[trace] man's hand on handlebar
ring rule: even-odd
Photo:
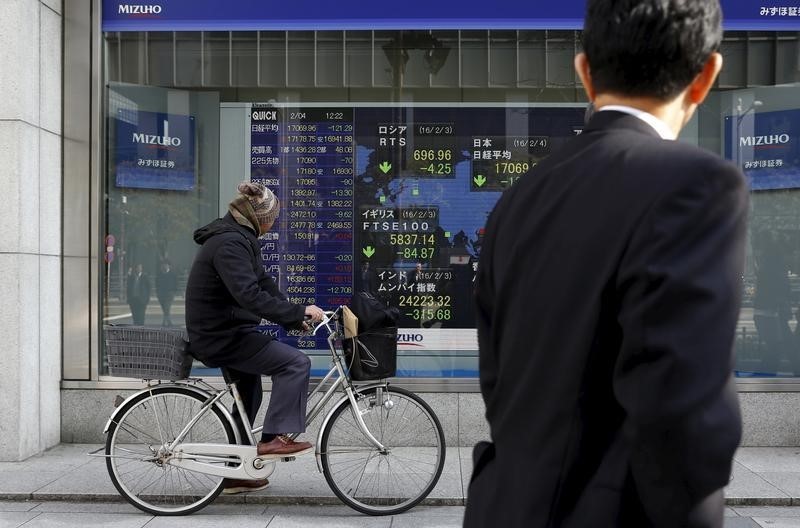
[[[325,315],[323,310],[315,305],[310,305],[305,307],[305,314],[306,318],[303,322],[303,327],[304,331],[309,331],[313,327],[312,325],[321,321],[322,321]]]

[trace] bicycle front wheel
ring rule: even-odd
[[[134,506],[145,512],[156,515],[185,515],[197,511],[215,499],[223,489],[223,478],[191,471],[171,465],[168,446],[199,411],[205,401],[203,396],[189,389],[174,387],[157,387],[141,394],[127,403],[109,429],[105,450],[107,467],[111,480],[121,495]],[[201,443],[236,443],[234,432],[221,410],[214,405],[195,423],[184,438],[184,442]]]
[[[354,409],[349,401],[335,409],[323,432],[320,447],[323,473],[330,487],[343,502],[357,511],[372,515],[390,515],[404,512],[421,502],[435,486],[442,472],[445,459],[445,439],[439,420],[426,402],[408,390],[386,386],[356,392],[358,409]],[[368,429],[386,448],[385,452],[379,451],[363,434],[356,420],[356,413],[360,413]]]

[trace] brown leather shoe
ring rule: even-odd
[[[225,494],[233,494],[256,491],[264,489],[269,485],[268,479],[254,480],[224,479],[224,487],[222,493]]]
[[[259,457],[270,459],[274,458],[293,457],[309,453],[313,451],[313,447],[311,443],[303,441],[297,442],[287,436],[279,435],[269,442],[259,442],[257,446],[257,452]]]

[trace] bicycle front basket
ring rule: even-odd
[[[192,357],[186,353],[186,342],[184,329],[138,326],[105,326],[104,330],[109,374],[113,376],[143,379],[155,379],[174,380],[188,377],[192,364]]]
[[[347,364],[349,368],[350,378],[355,381],[365,381],[376,380],[394,376],[396,372],[397,346],[397,328],[392,326],[387,328],[379,328],[366,331],[353,338],[343,340],[343,347]]]

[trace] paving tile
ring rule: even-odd
[[[393,516],[392,528],[447,528],[452,527],[454,528],[463,526],[463,520],[465,508],[462,506],[432,506],[428,507],[418,507],[399,515]]]
[[[0,494],[30,494],[52,482],[57,480],[63,476],[63,472],[35,471],[16,471],[12,473],[0,473]]]
[[[800,518],[783,517],[781,518],[754,518],[754,526],[765,528],[800,528]]]
[[[787,494],[791,497],[800,497],[800,472],[786,472],[765,471],[756,473],[765,480]]]
[[[465,509],[465,506],[418,506],[408,511],[393,517],[397,518],[401,517],[406,518],[425,518],[442,516],[449,517],[463,517]]]
[[[735,510],[738,515],[744,517],[800,517],[800,507],[765,506],[736,506],[731,509]]]
[[[326,528],[388,528],[392,525],[392,517],[373,517],[361,515],[359,516],[354,515],[338,517],[332,517],[312,515],[275,515],[266,527],[271,528],[319,528],[323,526]]]
[[[37,489],[34,498],[40,497],[45,499],[49,495],[54,495],[66,498],[73,496],[79,501],[81,495],[98,496],[118,496],[118,493],[114,487],[109,476],[104,459],[92,459],[88,464],[81,466],[79,470],[65,475]]]
[[[461,528],[463,525],[463,515],[459,516],[446,516],[438,515],[427,518],[423,521],[409,517],[405,517],[402,515],[393,517],[391,528],[418,528],[422,527],[429,528]]]
[[[82,460],[85,455],[89,459],[93,459],[88,454],[104,448],[104,444],[74,443],[62,443],[47,450],[40,455],[43,457],[61,457],[70,458],[77,457]]]
[[[310,516],[321,518],[343,518],[362,515],[349,507],[344,505],[326,506],[301,506],[289,504],[272,504],[267,506],[264,514],[271,516],[290,516],[299,513]]]
[[[789,500],[789,495],[779,489],[765,480],[759,475],[746,468],[737,462],[734,462],[733,469],[733,479],[725,489],[725,496],[727,500],[763,498],[777,498]]]
[[[75,457],[55,457],[35,456],[20,462],[6,462],[0,463],[0,478],[9,472],[28,471],[60,472],[66,474],[90,462],[91,458],[87,456],[83,459]]]
[[[79,527],[83,528],[90,527],[115,528],[143,528],[153,517],[145,514],[109,514],[87,513],[41,513],[25,524],[25,528],[72,528]]]
[[[56,501],[46,501],[39,504],[31,511],[53,513],[94,513],[117,514],[141,514],[142,512],[133,506],[126,502],[78,502]]]
[[[735,460],[748,469],[754,472],[800,472],[800,448],[788,447],[750,447],[748,448],[741,448],[736,452]]]
[[[267,506],[265,515],[273,517],[268,528],[305,526],[317,528],[322,526],[327,527],[388,527],[392,522],[392,517],[372,517],[361,514],[344,505],[330,506],[312,506],[280,505],[276,504]]]
[[[212,504],[193,514],[191,516],[210,515],[249,516],[260,516],[264,514],[267,506],[263,504],[230,504],[212,503]]]
[[[37,512],[10,512],[0,511],[0,528],[16,528],[33,519],[40,514]]]
[[[91,462],[95,457],[88,456],[89,452],[101,447],[89,444],[61,444],[40,454],[19,462],[0,462],[0,473],[11,471],[34,471],[61,472],[66,473]]]
[[[226,515],[207,515],[199,516],[191,515],[183,517],[155,517],[147,524],[147,528],[217,528],[229,526],[239,528],[265,528],[272,519],[268,516],[237,515],[234,519]]]
[[[0,512],[21,512],[30,511],[37,507],[41,503],[37,501],[4,501],[0,500]]]
[[[759,528],[759,525],[750,518],[734,517],[726,517],[724,520],[724,528]]]

